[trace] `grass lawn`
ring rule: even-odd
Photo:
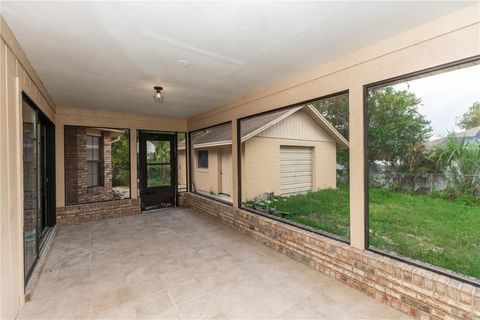
[[[480,204],[453,201],[431,195],[414,195],[403,193],[396,193],[380,189],[370,189],[369,219],[370,239],[370,245],[375,248],[399,254],[480,279]],[[286,219],[332,233],[345,238],[349,238],[349,198],[347,189],[330,189],[286,198],[277,198],[269,205],[280,211],[290,212]]]

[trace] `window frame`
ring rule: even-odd
[[[369,179],[368,152],[368,127],[369,123],[368,110],[368,91],[373,88],[400,83],[418,78],[423,78],[455,70],[456,69],[466,68],[468,64],[480,64],[480,54],[470,57],[439,65],[427,68],[363,85],[363,108],[364,160],[364,235],[364,242],[365,250],[417,267],[478,287],[480,287],[480,280],[457,272],[419,260],[414,259],[394,252],[389,252],[374,248],[370,246],[369,235]]]
[[[189,191],[189,172],[188,164],[189,160],[188,141],[188,132],[178,131],[180,132],[175,132],[176,136],[177,145],[176,149],[177,159],[177,182],[176,191],[177,195],[180,193]],[[178,148],[179,142],[179,135],[184,133],[185,137],[185,160],[183,164],[184,168],[182,171],[184,170],[185,172],[185,189],[180,190],[179,185],[179,177],[181,169],[180,169],[179,165],[181,165],[180,161],[179,160],[179,152]]]
[[[242,197],[242,172],[241,149],[241,143],[238,143],[241,139],[241,121],[258,116],[264,115],[269,113],[302,105],[346,94],[349,95],[349,89],[345,89],[331,94],[326,95],[285,106],[267,110],[259,113],[253,114],[239,118],[237,118],[237,159],[237,186],[238,208],[258,215],[273,220],[307,231],[314,233],[339,242],[351,245],[351,239],[347,239],[325,231],[304,225],[286,219],[249,208],[243,206],[241,201]],[[349,208],[349,216],[351,209],[351,202]]]
[[[86,134],[87,140],[86,146],[87,158],[87,188],[104,187],[104,179],[103,150],[104,150],[103,145],[103,136],[95,136]],[[89,151],[95,148],[89,148],[88,145],[89,139],[94,139],[98,139],[98,159],[88,159],[88,155]],[[89,175],[88,172],[93,164],[97,169],[98,183],[90,185],[88,180]],[[93,155],[93,150],[91,154]]]
[[[231,133],[233,133],[233,121],[228,121],[216,124],[191,131],[188,131],[187,138],[188,154],[187,152],[188,164],[188,192],[194,193],[196,195],[219,202],[223,204],[228,205],[233,207],[233,198],[231,202],[227,201],[205,194],[197,192],[193,187],[194,179],[193,180],[194,170],[194,166],[196,170],[197,169],[202,170],[197,167],[196,161],[193,161],[193,156],[195,152],[192,152],[192,134],[200,131],[205,130],[224,125],[230,124],[231,128]],[[231,148],[233,154],[233,139],[232,139],[232,144]],[[232,156],[232,166],[234,160]],[[232,180],[232,188],[233,186],[233,178]]]
[[[66,176],[63,183],[64,187],[64,207],[70,206],[81,205],[114,201],[128,200],[132,199],[132,185],[131,181],[132,167],[132,142],[131,129],[126,127],[119,127],[101,126],[87,125],[65,124],[62,127],[63,133],[62,137],[63,141],[63,147],[64,149],[62,155],[65,160],[65,150],[67,142],[65,138],[65,127],[90,128],[100,128],[109,129],[122,130],[128,133],[128,138],[129,142],[128,146],[129,154],[129,161],[128,170],[129,172],[128,187],[130,191],[129,197],[121,199],[115,199],[103,200],[84,202],[71,203],[67,203],[67,181]],[[67,163],[63,162],[63,172],[66,172]]]
[[[200,150],[198,151],[197,152],[197,169],[201,170],[202,171],[208,171],[209,167],[209,161],[208,154],[209,156],[208,150]],[[206,166],[201,166],[200,163],[201,165],[200,153],[205,154],[206,157],[202,160],[206,161]]]

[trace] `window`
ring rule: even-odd
[[[87,186],[89,187],[98,186],[103,184],[101,156],[101,137],[93,136],[87,136],[87,141],[86,145],[87,151],[86,153],[87,157]]]
[[[64,126],[65,183],[65,196],[67,205],[112,200],[125,199],[130,197],[130,139],[129,130],[123,129],[90,127],[72,126]]]
[[[201,169],[208,169],[208,151],[206,150],[200,150],[198,151],[197,160],[198,160],[197,167]]]
[[[146,153],[147,187],[153,187],[170,186],[172,182],[171,165],[172,160],[171,143],[169,140],[146,140]]]
[[[348,140],[349,120],[348,93],[319,99],[309,103],[297,105],[241,119],[239,123],[241,143],[239,152],[241,156],[241,195],[242,207],[257,212],[303,227],[321,232],[338,239],[345,240],[349,238],[349,163]]]
[[[191,162],[191,190],[202,195],[226,202],[232,203],[232,143],[231,139],[232,135],[231,127],[231,123],[228,123],[196,131],[190,134]]]
[[[480,148],[480,64],[476,62],[444,68],[389,82],[385,82],[367,87],[367,116],[368,206],[369,248],[399,257],[426,263],[461,274],[480,279]]]

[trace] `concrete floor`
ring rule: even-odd
[[[238,319],[394,319],[407,318],[403,314],[307,267],[277,252],[210,219],[183,209],[164,209],[144,213],[140,215],[60,228],[31,301],[26,304],[20,314],[19,319],[35,318],[68,319],[101,318],[105,319],[150,318],[192,319],[205,318]]]

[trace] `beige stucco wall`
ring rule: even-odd
[[[0,122],[0,143],[1,147],[0,158],[0,309],[0,319],[14,319],[24,302],[23,245],[23,159],[22,114],[22,103],[21,94],[23,90],[49,118],[54,121],[55,106],[53,102],[4,20],[0,17]]]
[[[246,141],[243,148],[242,160],[242,201],[250,200],[263,193],[268,192],[272,192],[276,195],[280,195],[280,150],[281,146],[294,146],[309,147],[313,148],[312,183],[313,190],[336,187],[336,146],[334,142],[323,142],[308,140],[283,139],[263,137],[255,137]]]
[[[244,96],[196,117],[189,119],[188,124],[190,131],[229,121],[235,126],[238,118],[347,90],[349,90],[350,116],[350,220],[352,245],[361,249],[365,248],[364,203],[365,190],[364,179],[363,85],[420,70],[463,59],[480,54],[480,3],[477,2],[463,9],[402,33],[347,55],[318,66],[288,79],[279,79],[278,83],[272,86]],[[232,167],[233,186],[236,188],[237,169],[235,160]],[[233,152],[237,149],[235,137],[237,129],[233,128]],[[234,198],[234,206],[238,206],[238,199]]]
[[[254,137],[245,141],[242,147],[242,201],[253,200],[256,196],[268,192],[272,192],[276,195],[280,195],[280,146],[290,146],[309,147],[313,148],[312,183],[313,190],[336,187],[336,144],[333,138],[322,128],[318,125],[306,111],[301,110],[261,132]]]
[[[199,148],[194,151],[208,150],[208,169],[202,169],[197,167],[197,153],[193,152],[192,169],[193,167],[192,176],[192,181],[197,190],[202,192],[218,194],[220,190],[220,177],[219,173],[220,157],[220,152],[221,147],[213,147],[209,148]],[[225,153],[228,148],[223,148]]]
[[[177,166],[178,174],[178,185],[181,186],[186,186],[187,182],[187,177],[186,164],[187,166],[186,159],[186,150],[184,149],[182,150],[178,150],[178,162]]]

